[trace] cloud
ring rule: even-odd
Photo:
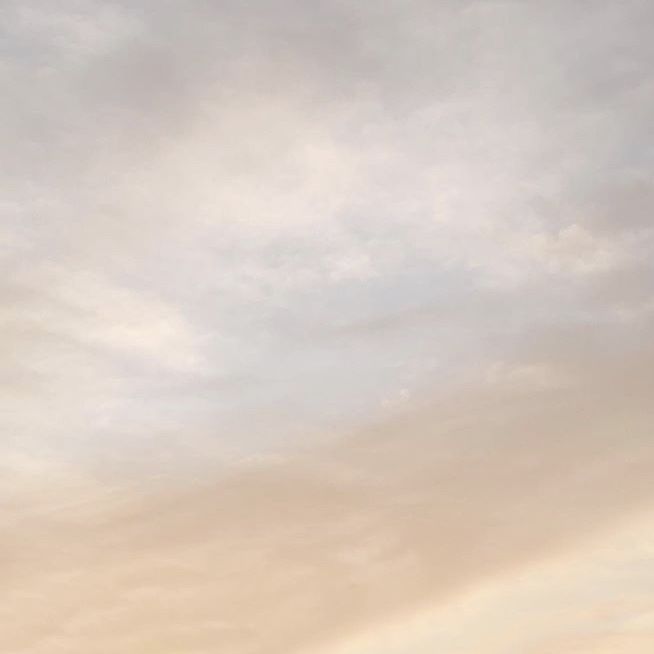
[[[496,576],[454,596],[442,606],[429,608],[417,615],[370,632],[339,647],[324,650],[341,654],[360,653],[399,654],[408,648],[420,654],[438,649],[452,649],[463,653],[483,651],[495,654],[508,651],[522,651],[534,654],[551,651],[604,653],[625,648],[635,652],[647,652],[652,642],[650,599],[651,572],[646,563],[651,554],[648,542],[651,529],[651,511],[643,511],[614,525],[611,532],[588,540],[582,548],[576,548],[545,561],[533,562],[518,571]]]
[[[126,2],[10,0],[1,8],[3,105],[0,109],[2,369],[0,384],[4,580],[0,642],[9,651],[37,654],[64,652],[311,652],[422,611],[453,605],[455,597],[563,556],[578,564],[588,541],[651,502],[652,269],[651,158],[647,145],[652,113],[650,2],[495,1],[325,2]],[[550,650],[643,647],[648,629],[584,635],[551,628]],[[593,569],[571,586],[603,574]]]
[[[594,369],[573,388],[535,390],[528,395],[508,389],[466,391],[344,440],[280,462],[236,470],[215,480],[152,492],[141,486],[90,491],[84,485],[62,490],[64,497],[85,496],[85,503],[65,502],[59,510],[52,496],[26,496],[23,508],[7,515],[14,518],[3,605],[11,628],[3,633],[4,646],[36,653],[78,647],[100,652],[114,648],[174,651],[182,644],[198,651],[227,646],[236,652],[311,651],[428,606],[438,607],[459,592],[583,546],[588,539],[652,502],[650,479],[653,467],[648,396],[650,369],[646,360],[629,366],[629,390],[615,395],[613,380],[621,378],[611,362],[597,362],[603,374]],[[46,599],[59,586],[55,607]]]

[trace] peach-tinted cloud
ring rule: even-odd
[[[469,389],[356,436],[277,463],[260,464],[224,473],[216,480],[183,481],[180,488],[105,487],[64,474],[63,481],[19,493],[5,514],[4,612],[3,649],[34,654],[82,649],[89,652],[130,651],[160,652],[228,650],[234,652],[304,652],[339,646],[359,633],[384,627],[431,606],[436,615],[460,594],[473,592],[495,578],[521,580],[522,571],[579,550],[625,518],[651,506],[654,465],[648,397],[651,375],[648,359],[621,370],[609,362],[596,361],[597,378],[581,377],[571,389]],[[617,631],[611,638],[647,638],[637,631],[633,636]],[[561,637],[578,638],[569,624]],[[621,393],[615,393],[614,380],[621,380]],[[632,593],[628,579],[621,592]]]

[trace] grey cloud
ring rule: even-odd
[[[225,376],[257,376],[260,368],[282,369],[271,377],[299,380],[270,392],[302,396],[307,380],[326,378],[321,393],[352,376],[338,372],[351,357],[376,380],[388,353],[398,360],[470,361],[464,353],[494,348],[497,340],[509,341],[544,320],[574,324],[585,311],[599,326],[624,309],[608,297],[621,280],[633,282],[623,293],[632,312],[648,288],[647,191],[647,160],[637,135],[646,133],[648,40],[640,38],[649,10],[646,3],[551,3],[479,2],[460,3],[260,4],[255,8],[239,3],[137,4],[64,3],[56,13],[44,3],[8,4],[8,86],[16,102],[7,102],[7,196],[10,266],[24,271],[46,256],[75,280],[82,270],[172,306],[202,337],[207,365]],[[333,325],[361,325],[369,349],[329,344],[323,334]],[[409,307],[425,317],[418,345],[403,330],[423,317],[399,318]],[[124,327],[122,319],[96,307],[95,326]],[[82,353],[84,322],[69,323],[68,337]],[[389,350],[389,328],[379,338],[372,334],[388,315],[398,337]],[[33,305],[61,302],[43,295]],[[497,285],[517,286],[509,292],[497,292]]]

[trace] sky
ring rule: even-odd
[[[650,654],[654,649],[654,293],[653,4],[647,0],[357,0],[133,0],[4,0],[0,5],[0,518],[0,651],[12,654]]]

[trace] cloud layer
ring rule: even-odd
[[[153,489],[111,488],[70,476],[47,477],[35,488],[14,486],[14,502],[5,508],[10,556],[5,566],[3,647],[8,651],[64,652],[80,648],[90,652],[130,651],[166,653],[180,651],[290,652],[337,651],[356,636],[348,651],[378,651],[357,634],[393,627],[400,652],[403,616],[430,609],[437,624],[462,594],[499,578],[501,594],[529,593],[529,569],[537,569],[534,596],[553,621],[551,638],[561,631],[584,641],[631,638],[621,627],[608,633],[585,617],[577,634],[574,624],[559,624],[537,571],[543,565],[562,559],[560,576],[580,574],[579,594],[587,583],[598,584],[603,594],[611,593],[601,569],[597,582],[578,560],[584,547],[615,524],[652,510],[654,453],[651,443],[652,410],[647,401],[651,382],[651,359],[624,369],[610,365],[596,372],[622,382],[623,396],[616,397],[613,385],[584,377],[565,390],[467,389],[463,395],[448,397],[359,434],[282,461],[239,468],[217,480]],[[627,620],[631,601],[642,607],[652,571],[642,553],[631,574],[615,572]],[[631,539],[606,553],[612,566],[639,553]],[[592,600],[587,611],[602,611],[602,597]],[[651,523],[646,520],[640,538],[650,539]],[[404,636],[410,642],[422,630],[411,627]],[[633,638],[652,638],[651,628]],[[494,637],[507,647],[509,635]],[[464,632],[449,634],[466,642]]]
[[[7,0],[0,9],[0,75],[6,95],[0,111],[0,348],[0,487],[3,579],[0,645],[11,654],[177,652],[401,654],[405,651],[606,653],[651,650],[651,537],[653,292],[652,155],[652,5],[645,0],[564,2],[494,0],[381,2],[128,2]],[[509,638],[507,616],[531,602],[534,607]]]

